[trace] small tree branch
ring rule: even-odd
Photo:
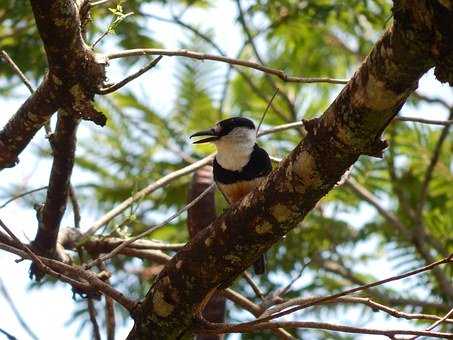
[[[160,56],[159,56],[153,60],[145,66],[133,74],[127,77],[121,81],[115,84],[108,87],[104,88],[98,90],[98,94],[105,95],[113,92],[116,91],[127,84],[133,80],[137,78],[152,68],[164,57]]]
[[[203,33],[197,28],[182,21],[179,17],[173,16],[173,20],[160,17],[153,14],[142,14],[142,15],[153,18],[157,20],[179,25],[184,28],[187,29],[205,41],[221,55],[226,57],[226,53],[220,48],[221,47],[207,35]],[[247,84],[257,96],[267,103],[268,100],[266,96],[254,83],[249,75],[238,67],[236,70],[241,77],[245,80]],[[274,105],[272,103],[271,107],[274,112],[285,121],[288,119],[285,115],[283,111],[279,109]],[[248,45],[249,41],[246,41],[241,48],[240,48],[236,59],[238,59],[242,53],[245,47]],[[225,84],[224,91],[219,109],[223,108],[224,97],[226,93],[227,86]],[[230,71],[232,69],[233,65],[230,64],[229,69]],[[229,72],[228,71],[227,78],[229,78]]]
[[[431,254],[429,249],[426,244],[425,239],[430,237],[428,236],[420,224],[417,228],[408,229],[399,218],[382,206],[377,197],[376,197],[366,189],[352,179],[349,179],[346,183],[357,195],[370,204],[392,225],[396,228],[403,238],[412,243],[417,251],[426,263],[434,262],[434,258]],[[438,268],[434,268],[433,273],[443,293],[453,299],[453,286],[445,273]]]
[[[256,304],[242,295],[235,291],[231,289],[228,288],[219,292],[228,299],[249,312],[256,317],[260,316],[264,310],[264,308]],[[279,328],[270,330],[280,339],[291,340],[297,339],[288,332],[282,328]]]
[[[421,190],[420,195],[418,202],[416,213],[417,224],[422,226],[423,213],[423,209],[425,205],[428,196],[428,192],[429,184],[431,180],[433,175],[434,169],[439,160],[442,148],[442,147],[448,136],[450,129],[450,124],[444,127],[438,139],[432,156],[424,177]],[[453,120],[453,108],[450,108],[449,120]]]
[[[0,242],[0,248],[8,252],[13,253],[25,259],[31,259],[36,262],[40,262],[43,264],[42,271],[55,277],[59,280],[71,284],[77,291],[84,292],[88,292],[99,291],[115,300],[127,310],[132,311],[136,306],[135,302],[127,298],[121,293],[113,288],[97,277],[95,273],[76,266],[72,266],[59,261],[54,260],[39,256],[31,252],[31,254],[14,246],[11,246]],[[78,281],[72,278],[74,276],[87,282]],[[22,242],[21,245],[26,247]]]
[[[379,303],[369,298],[365,297],[343,296],[321,303],[334,304],[363,304],[373,309],[374,311],[379,310],[397,318],[402,318],[410,320],[434,320],[438,321],[441,320],[449,323],[453,323],[453,319],[444,319],[441,317],[434,315],[419,313],[407,313],[394,308]],[[274,306],[266,310],[261,316],[265,317],[284,310],[295,305],[304,305],[320,298],[318,297],[312,297],[310,298],[295,298]]]
[[[101,340],[101,337],[98,323],[96,319],[96,310],[92,298],[87,298],[87,307],[90,320],[91,323],[93,328],[93,338],[96,340]]]
[[[109,253],[85,265],[85,268],[89,268],[98,263],[103,262],[113,257],[125,248],[137,240],[142,238],[160,228],[166,225],[174,219],[193,206],[215,187],[215,184],[213,183],[195,199],[183,207],[166,219],[157,225],[153,225],[149,227],[143,232],[136,236],[130,238],[124,241]]]
[[[170,182],[176,179],[191,173],[200,168],[210,163],[215,155],[211,155],[206,157],[199,161],[189,165],[181,169],[171,173],[163,177],[157,181],[150,184],[145,188],[136,193],[130,197],[114,208],[95,222],[92,225],[89,229],[85,232],[84,237],[92,236],[96,231],[115,217],[124,211],[134,203],[158,189],[161,188]]]
[[[453,315],[453,307],[451,310],[440,319],[438,320],[425,330],[428,331],[430,331],[436,327],[443,322],[447,322],[449,316]],[[419,336],[417,335],[408,339],[410,340],[414,340],[418,338]],[[452,337],[453,339],[453,336]]]
[[[268,321],[282,316],[287,315],[299,310],[330,301],[340,297],[371,288],[382,285],[389,282],[400,280],[404,278],[419,274],[433,269],[440,265],[445,264],[453,263],[453,253],[448,257],[440,260],[423,267],[419,268],[415,270],[381,280],[370,283],[356,287],[334,294],[326,296],[313,299],[307,302],[303,305],[296,306],[280,312],[276,312],[271,315],[261,317],[256,320],[249,322],[249,324],[256,324],[262,322]]]
[[[303,328],[327,330],[346,333],[360,334],[379,335],[385,336],[392,340],[399,335],[414,335],[445,339],[446,338],[453,338],[453,333],[448,333],[424,331],[396,329],[383,329],[365,328],[334,324],[317,322],[291,321],[286,322],[267,322],[254,325],[242,324],[229,324],[219,325],[208,323],[206,322],[198,331],[209,332],[214,334],[225,333],[246,333],[255,332],[261,330],[280,328]]]
[[[42,186],[44,187],[41,187],[29,190],[19,194],[15,195],[6,201],[1,205],[0,204],[0,209],[4,208],[5,207],[12,202],[18,199],[33,193],[44,190],[48,188],[47,186]]]
[[[119,58],[122,58],[136,56],[151,55],[178,56],[200,60],[208,60],[222,62],[229,64],[251,68],[262,72],[276,76],[285,82],[306,83],[321,83],[342,84],[346,84],[349,80],[341,79],[326,78],[320,77],[308,77],[288,76],[284,71],[268,67],[254,62],[231,58],[215,55],[186,50],[172,50],[160,49],[145,48],[141,49],[132,49],[114,53],[107,55],[108,60]]]
[[[2,58],[8,63],[15,72],[20,78],[25,85],[29,90],[32,94],[34,91],[33,86],[30,81],[20,69],[17,65],[10,57],[6,51],[2,50],[1,53]]]
[[[114,306],[112,297],[106,296],[105,297],[105,310],[106,326],[107,340],[114,340],[115,338],[116,325],[115,314]],[[107,268],[104,263],[100,263],[98,266],[99,270],[106,272],[108,271]]]

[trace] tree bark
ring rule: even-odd
[[[188,218],[187,223],[190,239],[194,238],[196,234],[211,224],[216,219],[215,194],[214,190],[212,190],[195,205],[188,210]],[[190,202],[194,199],[210,186],[213,181],[212,166],[207,166],[199,169],[194,173],[188,196],[188,202]],[[212,299],[208,302],[203,311],[203,316],[207,321],[220,323],[224,322],[225,310],[225,298],[219,294],[215,294]],[[209,334],[198,334],[196,338],[198,340],[222,340],[225,336],[222,334],[217,335]]]
[[[377,43],[361,66],[336,99],[320,118],[305,122],[307,136],[270,175],[267,181],[238,204],[219,216],[211,226],[203,230],[167,264],[141,304],[133,314],[135,324],[127,339],[177,339],[193,333],[196,328],[201,309],[217,289],[226,287],[246,268],[256,260],[256,254],[263,253],[299,223],[324,195],[328,193],[339,180],[342,174],[362,155],[381,156],[386,144],[380,137],[385,128],[399,111],[410,94],[416,89],[420,77],[433,66],[448,80],[451,69],[443,70],[443,62],[453,57],[452,44],[453,14],[451,1],[406,1],[395,2],[394,13],[394,23]]]
[[[74,1],[70,0],[51,1],[45,0],[31,0],[32,9],[38,29],[44,45],[49,66],[49,71],[44,80],[38,88],[11,118],[0,132],[0,170],[14,166],[18,161],[18,156],[29,143],[36,133],[60,106],[76,118],[82,117],[93,121],[101,125],[105,125],[106,117],[94,109],[92,101],[95,93],[105,80],[105,59],[95,55],[89,46],[85,44],[81,33],[80,9]]]
[[[60,224],[66,209],[70,186],[70,180],[74,163],[76,144],[76,133],[78,124],[78,120],[69,115],[66,111],[62,110],[59,113],[55,133],[49,136],[54,159],[52,164],[45,204],[39,209],[38,216],[38,229],[35,239],[32,243],[33,248],[40,254],[49,257],[64,260],[63,254],[57,254],[57,240]]]

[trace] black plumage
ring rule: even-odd
[[[239,171],[234,171],[225,169],[220,166],[216,159],[214,159],[213,168],[214,178],[216,182],[224,184],[232,184],[241,181],[248,181],[256,179],[260,177],[267,176],[272,170],[271,161],[266,151],[255,144],[253,151],[250,156],[250,159],[246,165]]]

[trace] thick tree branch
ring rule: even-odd
[[[81,117],[91,120],[101,125],[105,124],[105,117],[94,109],[92,102],[95,90],[103,84],[105,76],[105,60],[95,56],[87,45],[83,41],[78,7],[74,1],[68,0],[57,2],[41,0],[30,0],[38,29],[44,45],[50,70],[36,91],[28,98],[0,132],[0,169],[13,166],[17,163],[19,154],[28,144],[38,130],[50,119],[51,115],[61,107],[76,118]]]
[[[258,189],[247,196],[240,204],[225,212],[211,226],[200,233],[167,264],[143,302],[133,314],[135,324],[128,339],[173,339],[192,332],[194,316],[200,313],[200,308],[217,289],[225,287],[260,255],[298,224],[325,194],[330,191],[360,155],[381,156],[386,144],[380,140],[381,133],[398,112],[410,94],[416,87],[419,79],[434,63],[431,34],[435,34],[443,42],[442,37],[448,37],[450,28],[436,23],[453,20],[453,13],[437,3],[421,1],[398,7],[393,25],[375,46],[363,64],[322,117],[306,123],[307,136]]]
[[[35,239],[32,244],[35,249],[41,254],[50,257],[63,259],[62,255],[57,253],[57,239],[61,220],[65,212],[70,190],[70,180],[73,168],[74,162],[76,143],[76,133],[78,124],[78,120],[71,116],[64,110],[59,111],[55,134],[49,136],[54,158],[51,171],[45,204],[38,212],[38,229]]]

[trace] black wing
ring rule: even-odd
[[[270,158],[266,151],[255,144],[254,149],[251,155],[249,162],[239,171],[233,171],[222,168],[214,158],[213,166],[214,180],[223,184],[230,184],[242,181],[254,180],[260,177],[267,176],[272,170],[272,166]]]

